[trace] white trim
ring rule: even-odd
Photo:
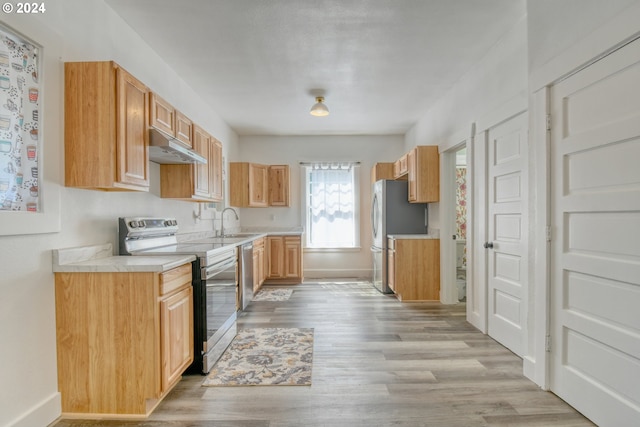
[[[533,94],[530,121],[530,148],[528,153],[534,157],[530,160],[531,170],[529,174],[532,182],[530,186],[532,203],[530,210],[531,215],[529,230],[532,234],[530,242],[536,250],[529,255],[533,258],[532,272],[529,276],[532,294],[533,316],[531,336],[528,341],[527,356],[524,366],[524,374],[546,391],[549,386],[549,353],[545,352],[546,336],[549,332],[550,271],[549,267],[550,245],[546,236],[546,228],[550,223],[550,158],[550,140],[546,119],[549,109],[549,88],[543,88]]]
[[[486,241],[487,233],[487,131],[476,133],[472,144],[468,145],[469,170],[467,175],[471,181],[471,190],[468,194],[470,198],[469,202],[473,210],[470,224],[471,228],[468,232],[467,240],[468,244],[467,254],[473,258],[467,262],[471,262],[471,268],[467,268],[467,320],[483,333],[487,334],[487,285],[486,281],[487,263],[486,251],[482,249],[482,242]]]
[[[526,92],[520,92],[520,93],[503,104],[499,107],[487,113],[476,121],[476,133],[483,132],[500,124],[526,111],[528,107],[528,102]]]
[[[373,275],[372,269],[311,269],[305,268],[304,273],[304,277],[305,281],[311,279],[338,278],[363,278],[370,280]]]
[[[441,173],[440,182],[440,216],[441,220],[440,241],[440,296],[442,304],[454,304],[458,302],[455,272],[456,252],[456,241],[451,238],[455,231],[455,182],[456,154],[463,146],[468,148],[473,137],[474,124],[471,124],[468,130],[455,133],[440,147],[440,169]],[[467,215],[467,224],[471,223],[472,219],[468,210]],[[467,193],[469,196],[472,191],[468,181],[467,186]],[[467,157],[467,166],[469,166],[469,157]]]
[[[47,426],[58,418],[61,413],[61,396],[59,392],[56,392],[33,407],[27,412],[12,421],[10,421],[7,427],[22,427]]]

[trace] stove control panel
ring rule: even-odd
[[[176,234],[178,231],[178,224],[176,218],[157,218],[135,217],[126,217],[124,218],[119,218],[119,233],[121,237],[136,238],[147,236],[161,235]]]

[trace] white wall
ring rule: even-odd
[[[44,179],[60,189],[62,226],[60,233],[0,236],[0,384],[0,426],[46,426],[60,415],[59,395],[57,391],[54,292],[54,280],[51,264],[51,250],[55,248],[117,242],[117,217],[135,215],[176,215],[184,232],[211,229],[212,221],[195,222],[192,215],[197,208],[195,203],[166,201],[159,198],[159,166],[151,164],[151,193],[111,193],[63,188],[63,128],[63,61],[114,60],[223,142],[225,157],[237,156],[237,136],[202,99],[171,70],[127,25],[100,0],[67,0],[46,3],[47,11],[41,15],[2,14],[1,20],[4,24],[44,47],[44,74],[45,78],[42,144],[44,149],[55,161],[44,170]],[[12,221],[11,212],[0,215],[0,221]]]
[[[301,210],[300,161],[360,161],[360,182],[361,186],[360,203],[360,249],[356,251],[313,252],[306,249],[303,257],[305,278],[334,277],[370,277],[372,267],[371,254],[370,211],[371,189],[370,170],[374,163],[394,161],[403,154],[403,136],[250,136],[240,138],[240,150],[238,159],[265,164],[289,164],[291,173],[291,208],[247,208],[241,209],[242,226],[260,226],[281,227],[304,226]]]

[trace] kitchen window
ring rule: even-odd
[[[311,248],[327,249],[336,248],[359,248],[359,163],[353,162],[315,162],[302,164],[302,171],[304,195],[304,210],[306,243],[304,247]]]

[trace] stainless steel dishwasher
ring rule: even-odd
[[[252,300],[254,295],[253,286],[253,241],[240,246],[240,277],[239,284],[241,292],[241,310],[245,310],[246,308]]]

